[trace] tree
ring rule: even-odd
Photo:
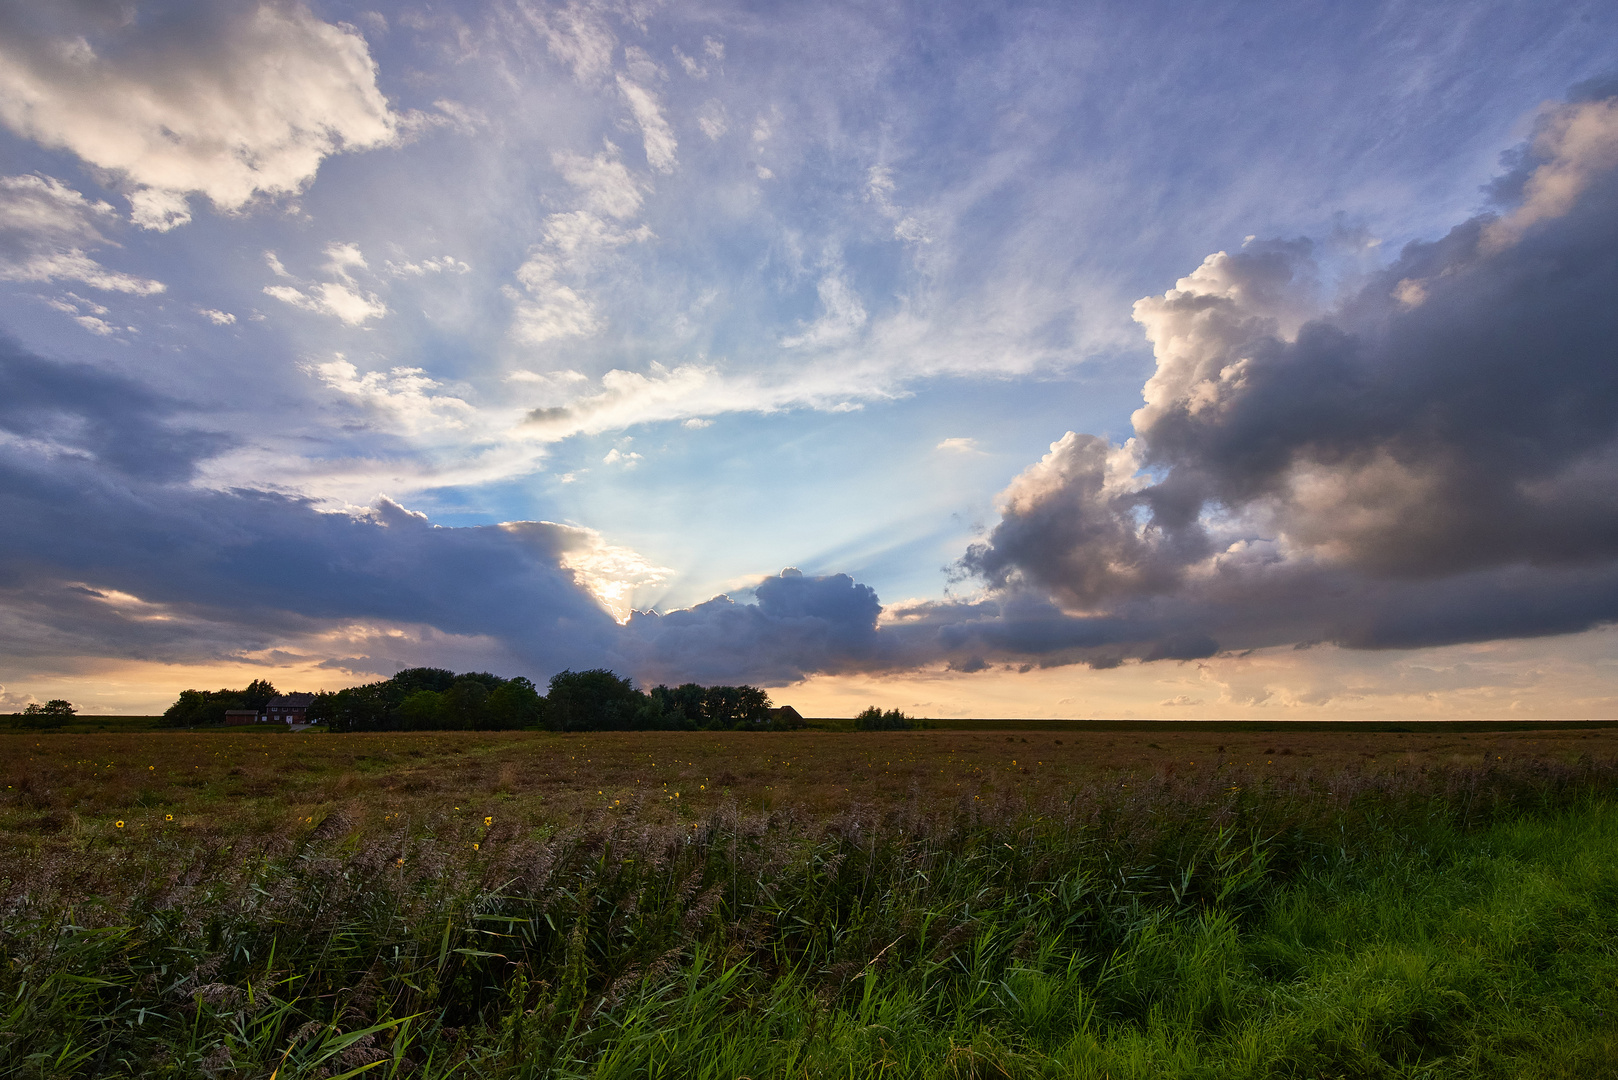
[[[431,690],[418,690],[406,697],[398,706],[398,714],[404,729],[414,731],[443,729],[449,712],[445,695]]]
[[[23,715],[23,724],[30,729],[40,730],[61,727],[65,722],[76,714],[76,708],[69,702],[63,699],[52,699],[42,704],[32,703],[25,708]]]
[[[448,690],[454,683],[457,677],[454,672],[444,669],[421,667],[401,670],[386,682],[401,691],[406,695],[418,690],[430,690],[441,693]]]
[[[330,728],[334,726],[338,718],[337,699],[337,694],[329,691],[321,691],[316,693],[306,713],[306,719],[313,723],[317,723]]]
[[[579,672],[566,670],[551,677],[548,696],[550,724],[554,729],[564,731],[601,730],[626,730],[631,728],[645,700],[644,696],[635,690],[630,680],[604,668]]]
[[[258,711],[262,711],[274,697],[280,696],[277,690],[267,679],[256,679],[249,684],[245,690],[240,693],[241,707]]]
[[[484,681],[471,675],[463,675],[457,679],[448,690],[444,692],[446,725],[459,729],[480,729],[484,727],[484,710],[491,691]]]
[[[163,715],[165,726],[190,727],[223,723],[226,710],[243,708],[243,691],[224,689],[213,691],[189,689],[182,692],[176,702],[167,709]]]
[[[540,696],[534,684],[526,678],[520,676],[506,681],[489,695],[484,707],[484,716],[487,727],[494,730],[518,730],[542,726],[547,706],[546,699]]]

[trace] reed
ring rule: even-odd
[[[19,1076],[533,1077],[994,1076],[1601,1076],[1618,1060],[1618,960],[1612,954],[1618,875],[1618,762],[1521,761],[1485,767],[1098,776],[1067,791],[855,802],[832,814],[725,804],[681,817],[661,791],[546,825],[442,810],[383,816],[341,804],[289,821],[283,809],[220,831],[97,828],[63,841],[19,846],[0,874],[0,1073]]]

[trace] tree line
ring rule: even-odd
[[[596,730],[774,730],[802,726],[802,721],[774,709],[766,691],[750,686],[659,685],[644,693],[610,670],[562,671],[550,679],[545,695],[526,677],[505,678],[484,672],[455,673],[444,668],[409,668],[386,680],[316,695],[306,717],[336,731],[513,730],[591,731]],[[261,709],[277,692],[266,680],[255,680],[246,690],[184,691],[164,717],[173,726],[222,724],[228,709]]]
[[[269,701],[278,695],[278,691],[268,680],[258,679],[253,681],[244,689],[223,689],[212,691],[189,689],[182,691],[179,697],[162,715],[165,726],[192,727],[223,724],[227,710],[249,710],[262,711]]]

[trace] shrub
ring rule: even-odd
[[[874,705],[867,708],[857,715],[854,722],[856,730],[873,731],[911,730],[915,725],[912,719],[899,710],[895,709],[884,711]]]

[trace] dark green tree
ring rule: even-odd
[[[387,682],[401,692],[401,698],[417,690],[430,690],[441,693],[448,690],[456,681],[457,675],[451,670],[425,667],[400,670]]]
[[[480,729],[486,727],[484,712],[491,690],[484,681],[472,675],[459,676],[444,694],[446,724],[456,729]]]
[[[225,688],[215,691],[189,689],[182,692],[176,702],[163,713],[164,726],[191,727],[222,724],[227,710],[246,708],[243,698],[243,691]]]
[[[487,727],[494,730],[516,730],[529,729],[543,726],[547,703],[529,679],[519,676],[505,682],[490,693],[483,710]]]
[[[417,690],[405,697],[398,707],[397,714],[400,728],[411,731],[440,730],[449,726],[450,712],[445,694],[430,690]]]
[[[241,707],[256,710],[263,710],[270,700],[278,696],[278,692],[272,683],[264,679],[256,679],[249,684],[246,689],[240,692]]]
[[[64,699],[52,699],[42,704],[32,703],[26,707],[22,715],[23,726],[33,730],[42,730],[58,728],[62,726],[76,714],[77,710],[72,704]]]
[[[635,690],[630,680],[604,668],[578,672],[566,670],[551,677],[547,696],[549,724],[553,729],[563,731],[602,730],[626,730],[632,727],[645,701],[645,697]]]

